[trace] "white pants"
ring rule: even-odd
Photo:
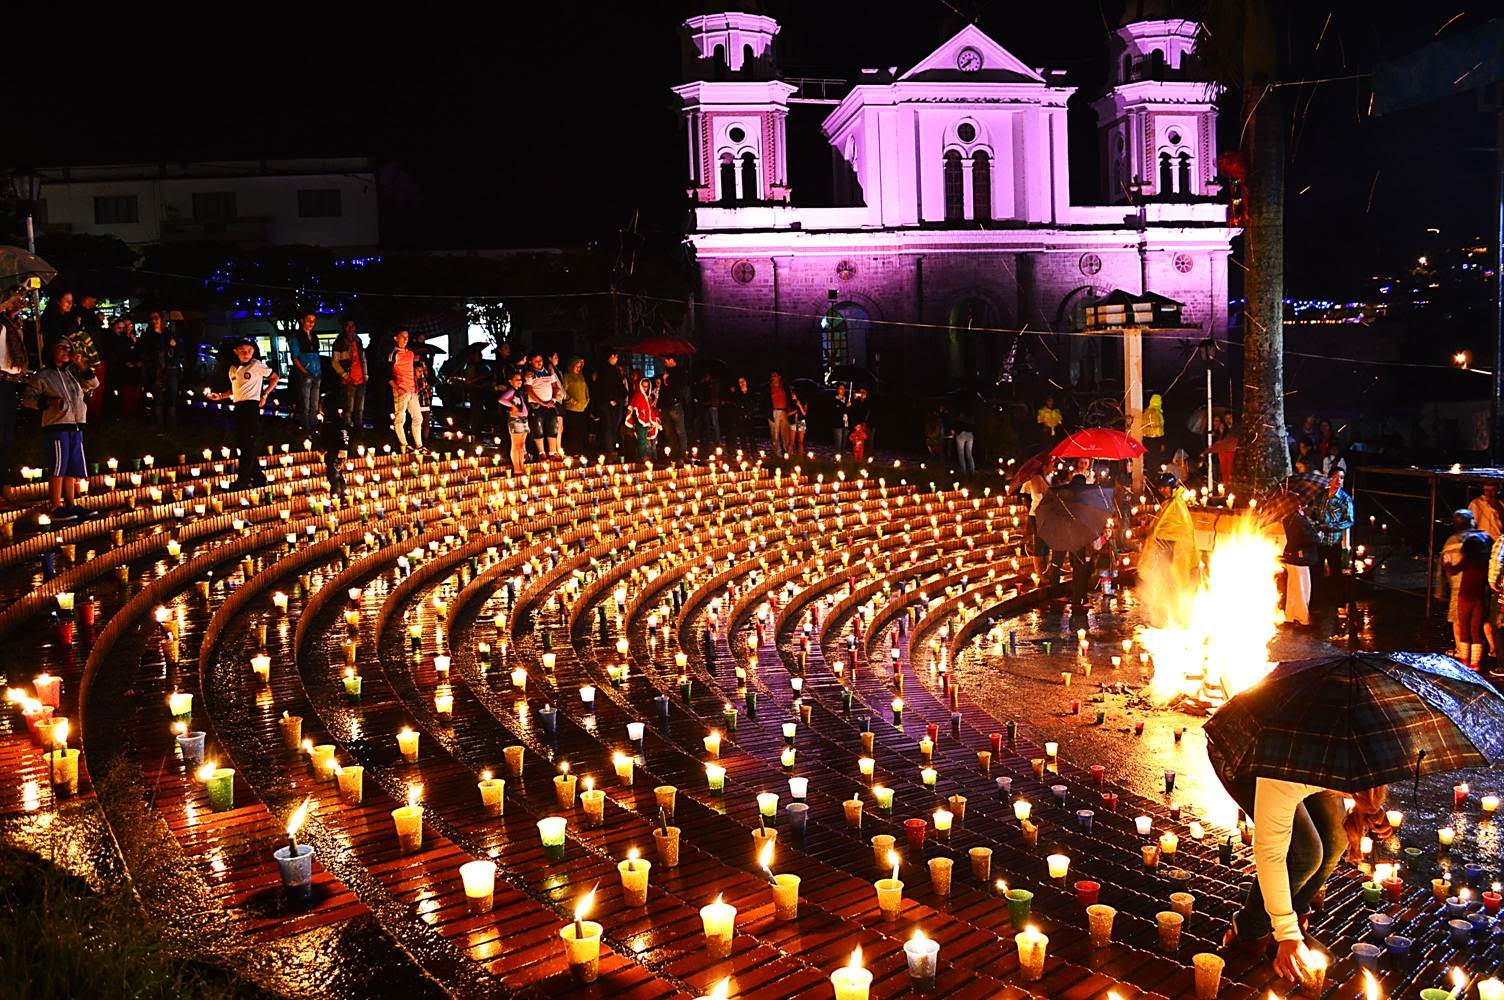
[[[1284,613],[1285,620],[1304,625],[1310,625],[1309,604],[1311,592],[1311,575],[1309,566],[1287,564],[1284,568],[1285,572],[1285,590]]]
[[[419,397],[417,393],[399,393],[394,396],[394,425],[399,444],[404,448],[409,446],[405,425],[408,417],[412,419],[412,437],[411,446],[415,448],[423,448],[422,434],[423,414]]]

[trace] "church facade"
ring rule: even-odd
[[[909,69],[868,70],[841,95],[821,124],[834,169],[835,207],[801,207],[789,181],[788,116],[800,87],[780,79],[774,56],[778,22],[760,14],[724,13],[693,17],[684,23],[693,79],[677,87],[687,136],[687,184],[694,216],[688,240],[698,264],[699,288],[695,324],[711,353],[810,375],[839,364],[867,366],[887,382],[900,377],[921,388],[1008,383],[1022,358],[1053,384],[1086,389],[1121,381],[1121,361],[1110,337],[1082,334],[1085,307],[1114,290],[1156,293],[1181,302],[1183,328],[1148,338],[1146,385],[1171,377],[1203,339],[1226,337],[1231,226],[1216,180],[1216,87],[1195,78],[1195,24],[1182,19],[1134,20],[1118,29],[1111,44],[1111,85],[1094,103],[1102,149],[1100,205],[1072,204],[1065,112],[1074,92],[1060,72],[1030,67],[971,24]]]

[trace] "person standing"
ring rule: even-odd
[[[1481,495],[1469,502],[1468,509],[1472,512],[1476,529],[1497,540],[1504,535],[1504,507],[1498,497],[1498,485],[1490,483],[1483,487]]]
[[[790,430],[788,418],[789,401],[788,394],[779,371],[770,371],[768,397],[770,439],[774,456],[781,458],[787,457],[790,440]]]
[[[1485,627],[1490,601],[1488,562],[1493,542],[1491,537],[1475,529],[1464,532],[1455,548],[1449,546],[1443,557],[1443,564],[1451,580],[1455,597],[1455,608],[1453,624],[1457,658],[1476,671],[1481,669],[1485,639]]]
[[[394,427],[401,451],[404,455],[410,448],[409,439],[405,425],[408,419],[412,421],[411,446],[418,454],[423,453],[423,416],[419,394],[418,377],[422,362],[408,346],[410,334],[406,328],[399,328],[393,335],[394,346],[389,359],[391,370],[390,386],[394,403]]]
[[[1061,410],[1057,407],[1053,396],[1047,396],[1043,404],[1036,412],[1036,424],[1044,429],[1046,437],[1055,438],[1063,422],[1063,416]]]
[[[745,376],[738,376],[728,390],[723,407],[725,422],[725,436],[730,447],[739,451],[746,451],[752,449],[752,430],[757,419],[757,403]]]
[[[1297,506],[1282,520],[1286,541],[1282,558],[1285,580],[1283,613],[1285,622],[1305,626],[1310,626],[1309,606],[1311,594],[1311,567],[1319,562],[1318,537],[1316,527],[1305,515],[1304,504],[1297,500]]]
[[[1142,443],[1146,448],[1151,462],[1157,462],[1162,460],[1166,424],[1162,396],[1158,393],[1152,393],[1147,406],[1141,414],[1141,431]]]
[[[87,395],[94,387],[94,374],[77,363],[70,339],[64,337],[54,341],[50,349],[50,365],[31,375],[22,393],[21,405],[42,410],[41,423],[52,457],[52,468],[49,478],[49,496],[52,519],[76,519],[86,512],[75,503],[77,481],[87,475],[83,438],[87,415]]]
[[[1342,487],[1344,482],[1344,473],[1336,471],[1328,479],[1326,493],[1319,499],[1315,519],[1319,534],[1319,564],[1325,574],[1339,581],[1345,569],[1346,533],[1353,525],[1354,515],[1352,499]]]
[[[79,316],[79,328],[73,335],[75,357],[80,365],[88,368],[95,374],[96,386],[88,398],[89,419],[97,421],[102,412],[106,386],[106,364],[104,346],[104,325],[97,309],[97,296],[88,292],[80,294],[77,309]]]
[[[563,394],[562,381],[556,369],[547,363],[542,352],[531,355],[529,368],[524,372],[524,385],[527,393],[532,425],[534,448],[539,456],[554,459],[561,457],[561,448],[558,406]]]
[[[803,453],[808,424],[808,403],[800,396],[796,387],[791,384],[788,388],[789,408],[787,414],[789,426],[789,452],[795,456]]]
[[[722,384],[720,378],[713,371],[707,370],[702,376],[700,382],[703,419],[703,428],[702,443],[708,453],[724,443],[720,416],[722,404]]]
[[[833,405],[833,435],[835,452],[839,455],[844,451],[849,433],[851,405],[847,383],[839,383],[836,387]]]
[[[950,431],[954,441],[959,471],[967,475],[974,474],[976,470],[974,459],[975,424],[970,416],[963,411],[956,414],[951,421]]]
[[[688,452],[686,416],[690,406],[691,393],[687,370],[680,366],[678,357],[668,356],[663,359],[664,367],[659,388],[659,407],[663,429],[666,435],[666,445],[675,457],[685,457]]]
[[[237,477],[230,489],[235,490],[251,489],[265,485],[266,480],[259,463],[259,446],[261,411],[279,380],[279,375],[257,356],[253,341],[241,339],[232,346],[233,359],[228,371],[230,390],[208,394],[210,399],[232,401],[232,406],[235,447],[238,453]]]
[[[648,378],[640,378],[629,401],[626,416],[626,426],[635,434],[636,458],[638,462],[650,460],[653,455],[653,444],[662,426],[658,409],[655,404],[652,383]]]
[[[500,393],[498,402],[506,423],[510,441],[510,455],[513,472],[519,474],[525,472],[526,446],[530,426],[527,396],[523,386],[523,375],[521,370],[514,367],[507,374],[506,388]]]
[[[305,311],[300,315],[297,328],[291,336],[291,358],[295,369],[294,378],[295,400],[299,422],[306,434],[314,430],[319,408],[322,367],[319,343],[315,328],[317,324],[317,315],[311,311]]]
[[[150,348],[153,352],[152,360],[154,403],[154,415],[158,424],[176,420],[182,370],[182,356],[180,339],[175,327],[167,327],[161,312],[154,311],[149,315],[150,339]]]
[[[592,395],[596,403],[597,416],[599,423],[599,451],[609,457],[615,458],[620,445],[620,437],[625,417],[625,408],[630,394],[625,374],[621,369],[619,353],[613,351],[606,356],[605,363],[599,372]]]
[[[16,288],[0,304],[0,489],[8,488],[18,402],[27,379],[29,361],[25,345],[23,324],[20,315],[28,297],[24,289]]]
[[[330,359],[331,369],[340,380],[343,394],[342,410],[350,430],[357,433],[363,429],[365,399],[368,377],[365,351],[353,320],[345,319],[341,332],[333,344]]]
[[[589,423],[588,410],[590,399],[589,387],[584,371],[584,358],[573,355],[566,364],[561,379],[563,419],[563,453],[573,455],[583,455],[586,449]]]
[[[75,295],[70,291],[63,290],[51,297],[43,311],[41,319],[45,357],[50,358],[52,344],[58,340],[70,337],[80,329],[81,325],[80,317],[75,308]]]

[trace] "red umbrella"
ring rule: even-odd
[[[697,349],[689,342],[681,338],[667,335],[650,336],[631,345],[629,350],[634,353],[664,357],[668,356],[693,354]]]
[[[1038,474],[1042,474],[1054,464],[1055,460],[1050,453],[1050,449],[1046,449],[1023,461],[1015,471],[1009,486],[1009,492],[1016,492],[1024,483]]]
[[[1050,457],[1071,459],[1078,458],[1109,460],[1126,460],[1145,454],[1146,450],[1142,444],[1124,432],[1108,428],[1088,428],[1068,435],[1050,451]]]

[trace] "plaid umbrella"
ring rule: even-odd
[[[1357,791],[1425,773],[1483,766],[1504,757],[1504,697],[1480,676],[1440,654],[1353,653],[1281,664],[1261,682],[1228,701],[1205,726],[1209,757],[1224,782],[1260,776],[1309,783],[1340,791]]]
[[[1311,502],[1327,491],[1328,483],[1327,477],[1319,473],[1310,472],[1296,474],[1286,478],[1283,488],[1286,492],[1297,494],[1307,502]]]
[[[1059,551],[1075,551],[1090,544],[1103,534],[1112,511],[1112,490],[1108,487],[1087,486],[1081,489],[1067,486],[1054,488],[1048,491],[1036,511],[1036,533],[1050,548]]]

